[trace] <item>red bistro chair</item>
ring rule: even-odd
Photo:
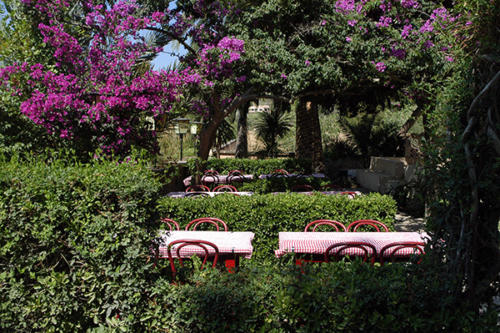
[[[196,231],[196,228],[201,224],[206,223],[214,225],[216,227],[216,231],[220,231],[220,225],[223,227],[225,232],[227,232],[228,228],[226,223],[220,219],[212,217],[201,217],[203,218],[198,218],[193,220],[187,224],[184,230],[189,231],[190,227],[193,226],[192,231]]]
[[[351,198],[353,198],[357,196],[357,193],[352,191],[345,191],[338,194],[341,195],[346,195],[350,197]]]
[[[425,253],[424,248],[425,244],[422,242],[394,242],[383,247],[380,252],[379,259],[382,266],[384,263],[384,257],[390,256],[391,262],[394,262],[397,257],[401,258],[409,256],[406,254],[398,253],[399,250],[408,249],[405,251],[409,251],[409,249],[413,249],[412,254],[417,254],[421,256],[417,264],[420,264],[423,258],[422,257]]]
[[[212,176],[213,175],[218,176],[219,174],[216,170],[210,169],[209,170],[205,170],[204,172],[204,176],[208,176],[208,175]]]
[[[228,176],[243,176],[243,172],[240,170],[231,170],[228,174]]]
[[[219,185],[213,189],[213,192],[237,192],[237,188],[235,186],[231,185]]]
[[[314,191],[313,187],[309,185],[305,184],[298,184],[291,187],[291,189],[292,192],[310,192]]]
[[[180,230],[180,228],[179,223],[172,219],[166,218],[162,218],[161,221],[169,226],[169,230],[171,231]]]
[[[337,259],[335,260],[340,260],[342,256],[346,256],[345,250],[352,249],[358,249],[359,252],[363,252],[363,262],[366,262],[371,255],[371,260],[370,261],[373,266],[377,253],[376,248],[372,244],[364,242],[343,242],[341,243],[333,244],[327,248],[324,254],[324,261],[329,262],[332,250],[336,250],[332,255]],[[346,254],[352,256],[359,256],[359,254],[350,254],[352,255]],[[371,254],[368,249],[371,249]],[[338,248],[337,250],[334,249]],[[341,253],[344,252],[344,254]]]
[[[203,254],[201,255],[203,259],[201,267],[202,270],[207,261],[210,253],[208,247],[211,247],[214,253],[214,258],[212,264],[212,268],[215,268],[219,257],[219,252],[218,247],[214,244],[210,242],[202,240],[177,240],[170,243],[167,248],[167,253],[172,272],[172,276],[174,279],[177,272],[174,260],[171,249],[173,245],[179,244],[176,248],[176,257],[179,261],[180,266],[183,267],[183,258],[181,257],[180,250],[187,246],[194,246],[203,250]],[[199,255],[201,254],[193,252],[193,254]]]
[[[271,175],[272,176],[283,175],[287,175],[285,176],[289,175],[289,172],[283,169],[277,169],[273,171]]]
[[[322,225],[327,225],[331,226],[336,229],[334,230],[337,232],[342,231],[346,232],[347,230],[345,226],[345,225],[340,222],[333,220],[323,219],[319,219],[321,220],[316,220],[309,223],[305,228],[304,232],[308,232],[309,227],[313,227],[311,232],[315,232],[317,227],[321,226]],[[340,226],[341,230],[338,230]]]
[[[377,232],[389,232],[389,230],[387,226],[381,222],[374,220],[366,219],[368,220],[358,220],[353,222],[347,227],[347,231],[350,232],[356,232],[359,227],[364,225],[373,227],[375,228]]]
[[[204,185],[193,185],[186,188],[185,192],[210,192],[210,188],[208,186]]]
[[[244,182],[245,180],[245,178],[242,171],[240,170],[231,170],[228,175],[227,179],[227,183],[240,182]]]

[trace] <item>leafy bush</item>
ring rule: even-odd
[[[184,225],[196,218],[210,216],[219,218],[227,223],[230,231],[251,231],[255,233],[253,260],[258,261],[274,260],[273,250],[278,249],[278,232],[283,231],[302,231],[308,222],[318,219],[332,219],[347,224],[359,219],[375,219],[385,223],[392,231],[396,209],[396,202],[389,196],[385,196],[375,193],[350,199],[346,196],[329,196],[317,194],[311,196],[296,193],[278,195],[270,194],[238,197],[230,194],[217,196],[212,198],[164,198],[159,201],[158,210],[162,216],[171,218]]]
[[[82,165],[72,161],[49,158],[47,163],[32,159],[23,162],[16,158],[0,161],[0,225],[0,331],[80,331],[103,324],[118,316],[124,324],[132,328],[138,326],[149,288],[151,265],[147,261],[150,246],[158,227],[153,221],[157,221],[154,207],[160,185],[144,165],[136,163],[98,162],[88,165]]]
[[[443,266],[425,262],[419,265],[400,265],[371,266],[358,261],[321,264],[309,264],[301,269],[296,268],[290,255],[278,262],[242,267],[235,275],[215,270],[196,271],[188,284],[172,285],[166,280],[158,280],[151,294],[154,305],[147,310],[146,317],[151,317],[148,329],[155,331],[190,332],[358,332],[424,332],[495,332],[496,314],[491,307],[480,315],[469,313],[460,301],[450,296],[449,290],[456,287],[456,281],[448,274]]]
[[[265,174],[270,174],[277,169],[284,169],[290,172],[294,172],[306,174],[311,173],[310,165],[310,161],[293,159],[266,159],[262,160],[244,159],[210,159],[207,161],[201,161],[197,159],[192,159],[187,162],[191,174],[195,174],[197,171],[196,163],[200,163],[201,171],[208,169],[216,170],[222,174],[226,174],[232,170],[240,170],[247,174],[252,174],[256,175]]]

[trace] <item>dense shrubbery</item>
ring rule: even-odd
[[[123,313],[127,315],[123,320],[131,327],[137,325],[146,302],[150,279],[151,265],[146,263],[151,241],[158,227],[152,222],[157,220],[154,209],[159,184],[142,164],[122,164],[111,162],[82,165],[57,159],[47,163],[33,160],[22,162],[18,159],[0,162],[0,279],[0,331],[44,331],[48,330],[79,331],[105,323],[107,319]]]
[[[305,174],[311,173],[311,163],[307,160],[299,160],[289,158],[291,159],[267,159],[263,160],[243,159],[211,159],[204,161],[193,159],[188,161],[188,166],[191,174],[195,174],[197,171],[197,162],[200,166],[201,172],[208,169],[212,169],[217,171],[221,174],[226,174],[233,170],[240,170],[247,174],[261,175],[262,174],[271,174],[278,169],[284,169],[289,172],[293,172]]]
[[[277,332],[364,331],[494,331],[496,316],[491,310],[476,316],[458,305],[463,304],[449,293],[456,285],[440,262],[416,266],[392,265],[374,267],[353,262],[306,266],[304,275],[297,270],[289,258],[275,259],[271,251],[277,248],[278,231],[301,231],[307,221],[325,216],[345,222],[368,216],[390,223],[396,210],[393,198],[374,194],[352,200],[344,196],[260,195],[249,197],[220,196],[213,198],[158,200],[160,185],[149,170],[139,163],[96,162],[90,166],[48,157],[45,162],[33,160],[0,160],[0,261],[0,331],[83,331],[97,328],[130,331],[212,332],[217,331],[272,331]],[[160,213],[177,219],[184,224],[195,216],[214,215],[226,220],[232,230],[251,230],[256,232],[254,257],[244,263],[236,274],[207,270],[188,274],[186,283],[173,285],[166,270],[153,268],[147,260],[152,242],[158,229]],[[168,264],[163,260],[160,267]]]
[[[375,267],[358,262],[348,263],[341,262],[318,265],[308,265],[304,268],[305,274],[295,267],[287,257],[277,264],[245,267],[234,275],[213,271],[204,271],[194,274],[189,284],[172,285],[166,280],[159,280],[153,292],[155,307],[150,308],[148,314],[156,320],[148,323],[150,329],[178,332],[345,332],[439,332],[495,332],[496,315],[493,311],[486,311],[479,316],[467,312],[462,305],[450,296],[448,291],[455,283],[440,265],[425,263],[417,266],[391,265]]]
[[[226,222],[231,231],[251,231],[255,233],[254,246],[254,260],[273,260],[273,252],[278,246],[278,232],[283,231],[302,231],[308,222],[318,219],[331,219],[339,221],[347,225],[355,220],[371,218],[384,222],[392,231],[396,207],[396,203],[391,197],[378,194],[372,194],[351,199],[346,196],[328,196],[319,194],[310,196],[296,193],[277,195],[271,194],[238,197],[230,194],[217,196],[212,198],[165,198],[159,201],[158,211],[161,215],[178,221],[183,226],[193,219],[206,216],[218,217]]]

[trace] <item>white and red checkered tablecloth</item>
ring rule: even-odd
[[[258,179],[278,178],[282,177],[291,178],[306,178],[310,177],[315,178],[326,178],[326,175],[322,173],[315,173],[313,174],[304,175],[300,174],[265,174],[259,175]]]
[[[223,194],[231,194],[241,196],[249,196],[253,195],[253,192],[209,192],[195,191],[193,192],[170,192],[166,195],[173,198],[175,198],[196,197],[198,195],[205,195],[211,197],[212,197]]]
[[[216,177],[208,175],[206,176],[202,176],[201,181],[205,183],[227,184],[229,179],[229,175],[217,175]],[[234,175],[231,180],[236,181],[250,181],[254,179],[254,175],[245,174],[247,175]],[[183,182],[186,187],[191,185],[192,176],[189,176],[183,180]]]
[[[223,255],[236,254],[247,259],[251,258],[253,250],[252,241],[254,237],[254,232],[232,232],[210,231],[176,231],[168,232],[164,231],[160,236],[162,240],[159,249],[159,258],[168,258],[167,249],[168,244],[176,240],[204,240],[215,244],[219,251],[219,255]],[[180,251],[180,256],[183,258],[188,258],[194,255],[203,255],[205,254],[204,250],[196,246],[185,246]],[[176,252],[175,247],[178,245],[173,245],[171,251],[173,257],[176,257]],[[211,247],[207,246],[209,251],[209,255],[213,255],[215,252]]]
[[[409,232],[279,232],[279,249],[274,251],[277,258],[289,253],[310,254],[323,254],[329,246],[345,242],[365,242],[374,246],[378,255],[384,246],[397,242],[425,242],[429,239],[427,233]],[[364,251],[358,248],[350,248],[342,251],[339,255],[364,255]],[[416,252],[411,248],[405,248],[397,251],[395,255],[399,257],[410,256]],[[369,257],[373,254],[373,250],[367,247]],[[389,256],[391,252],[387,252],[383,254]]]

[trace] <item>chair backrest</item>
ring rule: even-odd
[[[172,219],[168,218],[162,218],[161,221],[169,226],[169,230],[172,231],[176,230],[180,230],[180,228],[179,223]]]
[[[377,232],[389,232],[389,230],[387,226],[381,222],[374,220],[366,219],[368,220],[358,220],[353,222],[347,227],[347,231],[350,232],[355,232],[357,231],[359,227],[364,226],[374,227]]]
[[[314,191],[313,187],[311,185],[303,184],[298,184],[291,187],[291,189],[292,192],[309,192]]]
[[[220,225],[223,227],[225,232],[227,232],[228,228],[226,223],[220,219],[212,217],[201,217],[203,218],[198,218],[193,220],[187,224],[184,230],[189,231],[191,226],[194,226],[193,227],[192,231],[196,231],[196,228],[201,224],[206,223],[214,225],[216,227],[216,231],[220,231]]]
[[[231,170],[228,174],[228,176],[234,176],[232,175],[236,176],[239,175],[237,176],[242,176],[243,174],[244,173],[240,170]]]
[[[186,188],[185,192],[210,192],[210,188],[208,186],[204,185],[193,185]]]
[[[273,176],[280,175],[289,175],[289,172],[283,169],[277,169],[273,171],[271,175]]]
[[[341,231],[347,231],[345,225],[340,222],[333,220],[324,219],[320,219],[311,222],[306,225],[304,232],[308,232],[309,227],[315,226],[312,228],[312,232],[315,232],[317,227],[318,227],[322,225],[328,225],[334,227],[336,232]],[[338,230],[340,226],[341,230]]]
[[[213,258],[212,269],[216,266],[218,259],[219,255],[219,251],[218,247],[214,244],[210,242],[203,240],[186,240],[182,239],[173,241],[168,245],[167,249],[167,253],[172,272],[174,278],[177,271],[175,265],[174,258],[172,255],[172,246],[177,245],[175,249],[176,257],[179,261],[180,265],[183,266],[183,259],[181,253],[180,254],[181,249],[189,245],[191,248],[187,255],[184,255],[184,258],[189,257],[193,255],[201,255],[203,259],[201,267],[202,270],[210,254],[209,247],[211,247],[214,254],[214,260]],[[199,250],[195,250],[195,248]]]
[[[237,192],[237,188],[235,186],[231,185],[219,185],[213,189],[213,192]]]
[[[376,248],[372,244],[364,242],[343,242],[329,246],[324,253],[324,261],[329,263],[330,256],[334,256],[338,260],[344,256],[349,256],[353,257],[356,256],[360,256],[359,253],[362,252],[363,262],[366,262],[371,255],[371,263],[374,264],[377,253]],[[331,251],[337,249],[332,255]],[[346,254],[344,250],[350,250]],[[371,249],[371,254],[370,252],[368,249]],[[344,254],[341,253],[344,252]]]
[[[205,170],[204,173],[204,175],[214,175],[218,176],[219,174],[216,170],[210,169],[209,170]]]
[[[386,258],[389,257],[392,262],[394,261],[396,257],[409,257],[412,255],[417,254],[423,256],[425,253],[424,249],[425,243],[421,242],[394,242],[383,247],[379,254],[379,259],[382,266]],[[422,256],[417,263],[418,264],[423,260]]]
[[[345,191],[338,194],[341,195],[346,195],[350,197],[351,198],[353,198],[357,196],[357,193],[352,191]]]
[[[227,183],[240,182],[244,182],[245,180],[245,178],[243,174],[233,173],[235,174],[229,174],[227,178]]]
[[[218,175],[203,175],[201,179],[202,184],[206,186],[211,185],[215,185],[220,183],[220,179],[219,179]]]

